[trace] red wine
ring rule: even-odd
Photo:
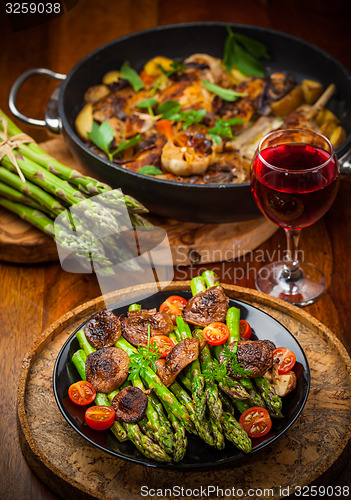
[[[335,198],[339,183],[338,164],[336,159],[323,149],[305,144],[284,144],[265,149],[254,158],[251,174],[251,190],[259,207],[263,214],[276,224],[285,228],[296,229],[308,226],[314,223],[327,212]],[[269,164],[265,164],[261,157]]]

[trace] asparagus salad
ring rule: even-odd
[[[130,440],[144,456],[159,462],[180,462],[186,455],[188,436],[194,434],[209,446],[221,450],[230,443],[245,454],[250,453],[254,440],[264,436],[270,432],[274,419],[283,419],[281,399],[296,388],[297,377],[293,369],[296,359],[295,354],[287,348],[277,347],[269,340],[252,340],[250,323],[240,318],[240,309],[229,306],[229,301],[214,272],[206,271],[191,281],[192,296],[188,301],[181,296],[171,295],[156,309],[144,310],[136,303],[130,305],[127,313],[118,317],[112,311],[102,310],[75,333],[80,347],[71,357],[80,379],[65,389],[73,402],[86,408],[84,425],[103,431],[109,429],[120,442]]]

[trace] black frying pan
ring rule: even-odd
[[[224,23],[187,23],[168,26],[162,26],[128,35],[106,44],[85,57],[65,76],[41,69],[30,70],[21,76],[14,85],[10,94],[10,108],[17,117],[31,124],[45,126],[57,132],[62,132],[69,146],[76,156],[97,175],[114,186],[122,188],[124,192],[132,195],[145,205],[153,213],[176,219],[212,223],[239,221],[257,217],[259,212],[251,196],[249,183],[214,185],[194,185],[163,180],[135,173],[111,163],[92,152],[75,133],[74,121],[83,104],[83,96],[88,87],[100,83],[103,75],[110,70],[119,68],[126,59],[136,70],[140,70],[146,61],[156,55],[163,55],[175,59],[181,59],[197,52],[203,52],[221,58],[227,33]],[[264,43],[267,47],[270,58],[265,64],[268,72],[283,71],[290,73],[299,81],[303,78],[313,79],[321,82],[325,88],[331,83],[336,83],[337,92],[327,105],[340,119],[348,134],[347,139],[337,151],[342,166],[351,168],[348,154],[351,148],[351,75],[339,62],[318,48],[297,38],[264,28],[231,24],[234,31],[242,33]],[[28,119],[18,111],[15,105],[16,94],[25,79],[36,73],[46,73],[58,79],[64,80],[50,102],[45,120]],[[54,105],[58,101],[57,111]]]

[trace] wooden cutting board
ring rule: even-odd
[[[174,265],[184,265],[216,262],[233,259],[245,254],[254,249],[274,234],[278,227],[262,217],[256,219],[238,223],[218,224],[208,224],[190,223],[166,219],[156,216],[149,216],[154,225],[164,228],[167,232],[171,246]],[[16,263],[31,263],[48,262],[58,259],[55,243],[50,238],[6,210],[0,207],[0,260]],[[90,175],[87,169],[78,164],[66,145],[62,137],[45,142],[41,145],[48,153],[64,164]]]
[[[224,489],[231,488],[242,489],[243,494],[231,495],[225,498],[243,498],[248,489],[259,491],[270,491],[269,498],[279,499],[295,492],[295,487],[302,487],[319,478],[326,486],[331,475],[336,475],[338,468],[347,457],[345,449],[351,436],[351,360],[342,344],[333,333],[317,320],[302,310],[287,303],[250,289],[223,285],[229,296],[249,303],[268,313],[282,323],[297,339],[306,353],[311,371],[311,389],[306,405],[297,421],[283,436],[271,445],[239,462],[205,471],[182,472],[156,468],[149,468],[115,458],[91,445],[78,435],[63,418],[55,402],[52,386],[53,367],[59,351],[72,332],[84,321],[104,306],[103,297],[98,298],[78,307],[64,316],[47,329],[24,358],[19,382],[17,406],[19,435],[23,453],[28,463],[43,482],[62,498],[69,499],[140,500],[141,487],[166,489],[178,485],[191,490],[212,485]],[[113,302],[130,299],[147,291],[149,284],[112,293]],[[189,282],[173,282],[166,288],[170,291],[190,289]],[[165,500],[171,497],[166,494],[156,497]],[[250,498],[259,499],[264,497],[258,493]],[[213,494],[212,498],[223,499],[223,495]],[[196,496],[199,500],[205,500],[206,496]],[[185,497],[190,500],[194,498],[190,494]]]

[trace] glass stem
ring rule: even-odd
[[[301,278],[301,271],[299,268],[299,242],[301,230],[299,229],[284,229],[286,234],[287,242],[287,257],[286,261],[284,265],[284,278],[290,281],[294,281]]]

